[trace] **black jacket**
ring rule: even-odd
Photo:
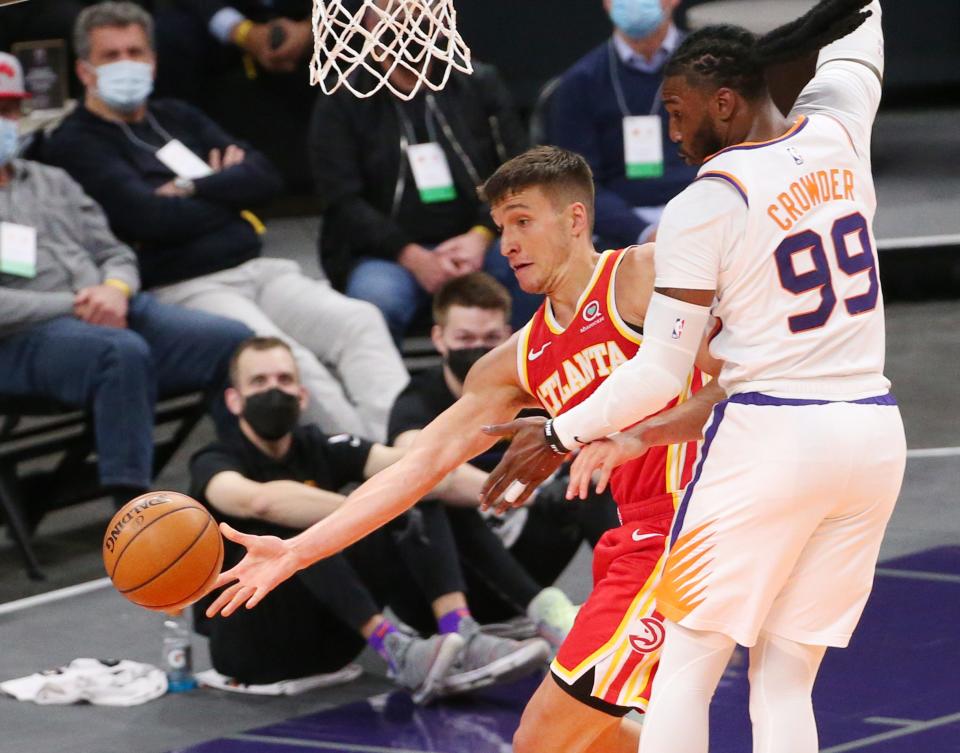
[[[149,102],[149,112],[164,131],[206,160],[210,150],[236,144],[246,150],[245,162],[196,181],[196,194],[189,198],[160,197],[153,191],[174,178],[174,174],[156,158],[152,150],[130,138],[119,124],[108,121],[79,106],[49,138],[43,150],[43,160],[65,168],[103,208],[116,235],[133,247],[138,256],[144,288],[168,284],[231,268],[259,255],[262,241],[253,227],[240,213],[270,200],[280,192],[283,183],[268,159],[228,134],[197,109],[178,100],[158,100]],[[149,144],[162,145],[166,138],[144,125],[132,126],[131,133]]]
[[[234,8],[253,21],[260,23],[264,23],[275,18],[284,17],[295,19],[310,18],[312,5],[310,0],[174,0],[174,4],[195,17],[206,27],[212,17],[218,12],[226,7]]]
[[[457,192],[457,200],[444,204],[422,205],[400,139],[405,130],[400,111],[407,114],[407,124],[414,122],[431,92],[422,89],[413,103],[404,103],[384,88],[374,96],[361,100],[343,88],[331,96],[318,96],[310,128],[310,153],[317,190],[326,208],[320,246],[321,263],[335,284],[342,285],[353,262],[364,256],[394,260],[404,246],[410,243],[435,244],[482,224],[492,228],[487,207],[478,200],[475,188],[503,162],[526,148],[526,136],[503,84],[493,67],[476,63],[474,76],[453,73],[443,90],[432,95],[456,142],[468,156],[472,171],[437,124],[436,137],[447,156]],[[426,139],[417,127],[418,140]],[[364,89],[369,82],[356,82]]]

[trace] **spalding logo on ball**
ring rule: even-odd
[[[198,600],[209,590],[221,570],[224,552],[222,539],[216,522],[204,506],[187,495],[169,491],[156,491],[139,496],[122,507],[109,523],[103,543],[103,557],[106,570],[117,590],[133,603],[146,608],[161,611],[177,611]]]

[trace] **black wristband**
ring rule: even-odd
[[[547,420],[544,426],[544,436],[547,444],[557,455],[565,455],[571,451],[564,446],[555,433],[553,426],[553,418]]]

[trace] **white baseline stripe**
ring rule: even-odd
[[[309,749],[322,750],[348,751],[352,753],[429,753],[419,749],[411,749],[365,745],[340,742],[331,742],[283,737],[275,737],[266,735],[242,734],[228,735],[226,739],[264,743]]]
[[[892,250],[931,247],[960,244],[960,234],[947,234],[943,235],[925,236],[877,239],[877,248],[880,250]]]
[[[960,447],[944,447],[940,448],[928,448],[907,450],[907,458],[934,458],[960,456]]]
[[[112,584],[108,576],[100,579],[89,581],[72,586],[5,603],[0,605],[0,615],[6,614],[57,601],[101,589]]]
[[[821,750],[820,753],[843,753],[868,747],[876,743],[911,735],[938,727],[960,722],[960,713],[956,713],[924,722],[918,722],[910,726],[882,733]]]
[[[876,575],[880,576],[904,579],[919,580],[935,582],[960,583],[960,575],[925,571],[903,570],[879,567],[876,570]]]

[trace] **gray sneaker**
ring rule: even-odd
[[[540,637],[522,641],[492,636],[481,631],[479,624],[471,618],[463,618],[457,631],[466,643],[442,685],[443,695],[458,693],[488,686],[496,682],[514,679],[525,675],[537,668],[544,666],[550,655],[550,645]]]
[[[398,684],[411,692],[414,702],[418,704],[428,703],[441,691],[443,679],[459,656],[465,646],[466,641],[461,635],[455,634],[435,635],[426,639],[410,635],[396,630],[385,637],[384,647],[391,659],[392,666],[388,669],[388,676]]]

